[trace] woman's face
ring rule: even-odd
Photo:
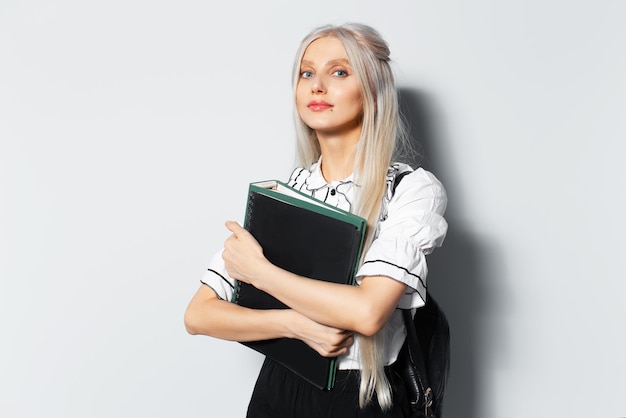
[[[312,42],[305,51],[300,68],[300,77],[296,90],[296,105],[300,116],[304,123],[319,134],[341,135],[360,131],[362,121],[363,107],[361,91],[342,42],[337,37],[323,37]]]

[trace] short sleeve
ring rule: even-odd
[[[387,218],[379,223],[378,233],[371,246],[365,255],[363,264],[357,273],[357,283],[360,283],[364,276],[386,276],[404,283],[408,285],[407,292],[398,304],[400,308],[411,308],[423,306],[426,296],[426,277],[428,272],[426,256],[442,244],[446,234],[448,225],[443,216],[447,205],[447,198],[445,190],[440,182],[432,173],[420,168],[408,174],[400,182],[387,207]]]
[[[234,279],[230,277],[226,271],[224,261],[222,258],[222,250],[214,255],[209,264],[208,268],[201,278],[201,283],[210,287],[216,293],[218,297],[224,300],[230,301],[232,298],[234,287]]]

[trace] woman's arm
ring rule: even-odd
[[[345,354],[353,341],[353,336],[351,332],[319,324],[300,314],[290,309],[273,310],[258,310],[250,309],[219,299],[214,291],[206,285],[201,285],[189,304],[185,313],[184,320],[187,331],[191,334],[201,334],[233,341],[253,341],[285,337],[300,339],[323,356],[332,357]]]
[[[387,219],[379,224],[379,234],[368,250],[357,276],[358,286],[350,286],[309,279],[292,274],[273,265],[264,257],[262,248],[249,233],[235,222],[227,222],[226,226],[233,234],[226,242],[222,257],[229,275],[267,292],[302,314],[318,322],[342,329],[349,329],[368,336],[376,333],[387,321],[408,287],[414,289],[423,301],[425,297],[427,268],[425,256],[441,245],[447,230],[447,224],[443,216],[447,201],[445,190],[439,181],[429,172],[419,169],[403,177],[389,203]]]
[[[373,335],[384,326],[406,289],[405,284],[384,276],[364,277],[360,286],[344,285],[311,279],[296,275],[271,264],[264,256],[260,246],[251,234],[235,222],[227,222],[226,226],[234,234],[226,241],[223,255],[227,270],[231,277],[251,284],[275,297],[298,312],[316,322],[326,324],[332,327],[351,330],[364,335]]]

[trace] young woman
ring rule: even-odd
[[[319,390],[269,359],[264,362],[248,408],[248,417],[409,417],[403,382],[387,367],[395,361],[405,338],[405,328],[398,308],[420,308],[426,296],[426,255],[442,244],[448,227],[443,215],[447,202],[444,188],[431,173],[395,161],[405,140],[398,109],[398,101],[387,44],[373,28],[360,24],[320,27],[305,37],[297,54],[294,68],[295,116],[300,164],[291,174],[288,185],[328,203],[367,218],[365,248],[354,286],[335,284],[298,276],[271,264],[263,255],[263,250],[250,234],[235,222],[225,222],[231,233],[221,252],[215,256],[185,314],[186,329],[192,334],[201,334],[234,341],[251,341],[283,337],[300,339],[321,354],[330,357],[338,356],[339,371],[334,389],[326,391]],[[292,308],[285,310],[253,310],[229,303],[234,279],[249,283],[269,293]],[[392,191],[393,180],[400,172],[408,172]]]

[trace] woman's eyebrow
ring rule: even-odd
[[[350,65],[349,61],[348,60],[344,58],[339,58],[341,59],[336,59],[328,61],[325,66],[339,65],[338,64],[346,65]],[[315,64],[311,61],[303,59],[301,63],[301,65],[307,65],[312,66]]]
[[[344,65],[348,65],[350,64],[348,60],[344,58],[340,59],[337,59],[329,61],[327,63],[328,66],[333,65],[343,64]]]

